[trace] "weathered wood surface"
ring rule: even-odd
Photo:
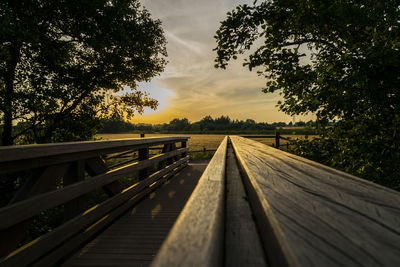
[[[125,139],[106,141],[80,142],[73,142],[50,144],[16,146],[0,147],[0,173],[8,172],[16,170],[24,170],[73,161],[99,156],[103,154],[107,154],[130,150],[139,150],[137,149],[164,144],[185,141],[190,137],[153,137],[155,138],[135,139]]]
[[[245,175],[246,185],[267,255],[272,266],[400,266],[400,194],[394,191],[328,167],[267,146],[249,139],[233,136],[231,140],[241,168]]]
[[[200,179],[199,183],[171,231],[152,264],[152,266],[219,266],[223,264],[224,246],[224,193],[225,173],[227,146],[227,137],[225,137]]]
[[[236,160],[231,144],[228,144],[226,175],[226,185],[225,238],[225,258],[224,265],[228,267],[233,266],[257,266],[259,267],[266,266],[264,251],[258,233],[255,222],[253,219],[251,210]]]
[[[187,165],[188,157],[184,157],[189,148],[181,148],[141,159],[138,163],[127,164],[119,168],[111,170],[102,159],[103,155],[125,150],[148,150],[150,146],[175,144],[177,142],[185,142],[188,137],[174,137],[170,138],[152,138],[148,139],[98,142],[85,142],[0,148],[0,173],[6,173],[18,171],[25,171],[32,176],[23,185],[9,205],[0,208],[0,230],[3,236],[0,243],[0,266],[23,266],[33,264],[40,266],[50,266],[85,242],[103,228],[109,224],[140,199],[163,183],[165,179]],[[64,204],[66,222],[52,231],[15,250],[18,243],[24,236],[33,217],[43,211]],[[118,180],[126,176],[158,164],[158,162],[173,159],[168,166],[164,166],[153,174],[146,173],[140,182],[125,189]],[[83,201],[86,194],[99,188],[103,188],[110,198],[86,210],[86,205]],[[87,177],[86,172],[92,177]],[[34,262],[40,258],[40,262]]]
[[[176,220],[196,185],[208,162],[203,161],[201,162],[192,162],[184,169],[169,180],[161,187],[147,196],[139,203],[129,210],[119,219],[97,237],[76,253],[63,264],[64,267],[81,266],[112,266],[116,267],[129,266],[146,266],[150,264],[166,236]]]
[[[86,170],[91,177],[106,173],[110,170],[104,162],[100,157],[97,157],[85,160],[86,168]],[[118,181],[114,181],[102,187],[105,192],[110,196],[116,195],[116,194],[120,193],[123,189],[123,185]]]
[[[21,248],[4,258],[0,260],[0,266],[24,266],[30,263],[59,244],[61,244],[86,227],[99,220],[99,222],[95,223],[95,227],[90,227],[82,234],[78,234],[77,238],[71,239],[54,253],[46,257],[43,261],[54,263],[67,253],[73,250],[87,240],[103,227],[108,224],[120,214],[133,205],[150,191],[155,189],[154,184],[167,174],[167,178],[186,166],[189,158],[185,157],[155,173],[145,180],[126,189],[120,193],[100,204],[88,210],[81,215],[67,222],[53,231],[41,237],[37,240],[30,244]],[[112,210],[111,216],[106,214]],[[121,207],[121,203],[124,203]]]
[[[146,185],[142,187],[142,182],[138,186],[145,189],[141,191],[136,191],[134,186],[130,187],[133,191],[125,194],[124,198],[130,196],[126,202],[112,210],[109,214],[105,216],[95,223],[81,232],[73,238],[64,243],[49,254],[42,258],[32,266],[48,266],[59,265],[59,261],[67,255],[75,251],[90,240],[95,235],[111,224],[130,208],[136,204],[153,191],[186,166],[188,158],[182,160],[181,164],[169,165],[169,172],[156,172],[147,179],[142,181]],[[95,261],[93,266],[98,266]],[[134,191],[139,192],[138,194],[134,194]],[[116,266],[115,264],[110,266]],[[126,192],[125,190],[122,194]]]
[[[49,167],[44,170],[36,171],[30,174],[30,176],[19,192],[17,193],[11,201],[11,203],[16,203],[23,200],[36,195],[39,195],[45,192],[55,189],[59,183],[61,178],[67,170],[69,165],[67,164],[62,164]],[[9,228],[0,230],[0,256],[6,255],[14,250],[14,249],[24,237],[25,233],[28,229],[32,219],[28,219],[18,223]]]
[[[84,181],[85,177],[85,161],[81,160],[72,163],[69,168],[67,172],[63,177],[63,186],[65,187],[69,185],[74,184],[81,181]],[[64,220],[68,220],[76,216],[81,213],[87,209],[86,200],[86,196],[80,196],[65,203],[64,204]]]
[[[247,138],[271,138],[271,139],[276,137],[276,135],[243,135],[240,137]]]
[[[80,182],[69,185],[65,187],[24,200],[0,209],[0,218],[3,218],[0,222],[0,230],[13,225],[21,221],[29,218],[43,210],[57,206],[91,191],[97,188],[101,187],[119,179],[135,171],[141,170],[172,156],[188,151],[188,148],[183,148],[177,150],[165,153],[153,158],[145,160],[139,163],[131,164],[91,178]]]

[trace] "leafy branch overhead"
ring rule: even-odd
[[[284,99],[280,106],[283,111],[292,114],[316,112],[320,120],[347,118],[361,114],[375,115],[377,113],[399,113],[399,78],[398,80],[400,54],[399,49],[400,44],[399,23],[398,18],[400,14],[398,1],[316,1],[302,0],[300,1],[265,1],[251,5],[241,5],[227,15],[216,34],[217,48],[216,67],[226,68],[228,61],[250,49],[251,53],[243,64],[251,70],[255,68],[268,80],[264,92],[282,91]]]
[[[258,74],[266,77],[265,93],[280,92],[283,100],[277,103],[280,109],[290,115],[311,113],[316,115],[322,138],[304,142],[295,152],[323,163],[398,189],[400,188],[399,148],[400,116],[400,5],[398,1],[390,0],[365,1],[309,0],[273,0],[259,2],[255,1],[252,5],[242,5],[227,14],[215,36],[217,42],[215,63],[217,68],[226,68],[230,59],[237,59],[238,55],[246,53],[246,58],[243,64],[251,70],[257,69]],[[334,120],[333,126],[327,126]]]
[[[141,111],[144,106],[157,108],[157,102],[136,89],[136,82],[148,81],[154,76],[162,72],[166,63],[166,43],[160,21],[152,19],[150,13],[135,0],[125,1],[108,1],[104,0],[94,1],[22,0],[20,1],[4,1],[0,3],[1,22],[0,27],[0,110],[3,128],[3,144],[10,144],[20,135],[30,139],[25,142],[46,142],[67,139],[84,139],[91,135],[101,116],[109,116],[114,111],[120,114],[132,114],[133,110]],[[55,138],[57,130],[69,124],[68,131],[75,131],[74,136]],[[118,97],[115,93],[121,91],[125,85],[132,87],[132,92],[127,95]],[[14,123],[19,123],[22,131],[11,133]],[[107,96],[114,94],[112,98]]]

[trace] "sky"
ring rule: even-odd
[[[159,101],[159,107],[155,112],[147,108],[143,115],[136,115],[133,119],[133,123],[150,123],[154,124],[168,122],[175,118],[187,118],[192,122],[197,121],[209,114],[213,117],[228,116],[232,119],[253,119],[258,122],[265,122],[292,121],[291,117],[278,110],[276,106],[277,102],[281,97],[277,94],[266,94],[261,91],[265,84],[265,79],[258,76],[255,71],[251,72],[247,68],[242,66],[242,57],[230,62],[226,70],[216,69],[214,65],[216,41],[213,37],[221,22],[226,17],[226,13],[234,8],[239,4],[251,4],[253,0],[152,0],[141,0],[142,5],[149,10],[153,18],[161,20],[167,42],[168,62],[164,72],[147,83],[139,83],[138,89],[149,93],[151,97]],[[312,117],[304,117],[296,116],[296,120],[308,120]]]

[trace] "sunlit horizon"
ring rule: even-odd
[[[151,97],[159,100],[159,108],[155,111],[146,108],[144,115],[136,114],[131,123],[149,123],[153,124],[166,123],[175,118],[187,118],[192,122],[197,121],[208,115],[213,117],[228,116],[232,119],[237,119],[241,120],[252,119],[258,122],[291,122],[293,118],[280,111],[276,106],[281,97],[277,94],[265,94],[261,90],[265,85],[266,80],[242,66],[242,60],[232,61],[226,70],[214,69],[214,60],[216,53],[212,50],[217,46],[213,37],[221,21],[226,17],[226,13],[239,4],[252,4],[252,0],[234,1],[222,0],[216,1],[206,0],[198,2],[193,0],[168,2],[157,0],[143,0],[142,5],[150,11],[153,17],[161,20],[165,36],[168,42],[167,46],[169,63],[161,75],[153,78],[150,83],[139,83],[138,89],[149,93]],[[296,116],[296,120],[308,121],[315,117],[311,115],[306,116]]]

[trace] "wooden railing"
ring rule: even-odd
[[[229,263],[238,266],[338,266],[400,266],[400,193],[306,159],[282,151],[252,140],[236,136],[232,136],[224,139],[200,180],[198,185],[156,257],[151,266],[230,266]],[[230,200],[230,194],[238,188],[228,186],[236,179],[241,181],[236,185],[244,184],[245,195]],[[257,230],[251,233],[252,237],[246,232],[254,220]],[[234,174],[233,168],[239,168],[240,174]],[[235,158],[228,161],[230,150]],[[246,209],[250,209],[253,216],[246,215]]]
[[[275,141],[276,142],[272,143],[272,146],[276,148],[283,147],[283,146],[287,148],[285,149],[289,149],[289,146],[295,143],[297,141],[286,137],[283,137],[278,131],[274,134],[276,135],[242,135],[241,137],[253,139],[251,138],[258,138],[256,139],[262,138],[262,139],[266,138],[270,139],[274,139]],[[282,141],[281,140],[287,141],[284,144],[280,142]]]
[[[20,146],[0,148],[0,179],[15,177],[15,183],[24,182],[7,205],[0,209],[0,266],[23,266],[27,265],[42,266],[51,266],[83,244],[118,217],[147,194],[156,188],[182,168],[187,165],[188,159],[186,146],[188,137],[165,137],[160,138],[125,139],[125,140],[68,143]],[[56,207],[62,208],[65,222],[51,231],[26,244],[21,244],[34,219],[45,211]],[[85,203],[86,197],[89,193],[102,188],[107,195],[107,199],[90,207]],[[133,182],[126,187],[121,182],[128,175]],[[155,155],[150,155],[149,150],[161,152]],[[175,143],[180,143],[179,148]]]

